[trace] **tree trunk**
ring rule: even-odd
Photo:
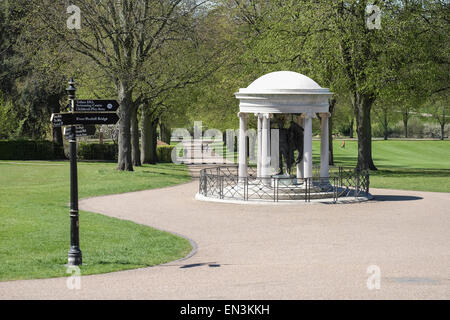
[[[151,123],[151,142],[150,146],[151,150],[151,155],[152,163],[156,164],[158,161],[157,153],[158,139],[157,128],[159,123],[159,119],[154,119]]]
[[[152,119],[151,113],[148,113],[143,107],[142,118],[142,147],[141,160],[143,164],[155,164],[158,162],[156,150],[157,148],[157,131],[158,119]]]
[[[364,169],[377,170],[374,164],[372,156],[372,143],[371,120],[370,114],[371,112],[371,107],[374,101],[374,98],[356,93],[352,101],[355,113],[357,129],[358,141],[358,160],[357,167],[360,169]]]
[[[161,140],[166,143],[169,144],[170,144],[171,136],[171,131],[170,126],[167,125],[163,122],[161,122],[160,126]]]
[[[350,125],[350,138],[353,139],[354,137],[354,117],[352,117]]]
[[[404,128],[405,138],[408,138],[408,125],[409,115],[408,111],[405,111],[404,115],[403,113],[403,118]]]
[[[384,133],[384,139],[385,141],[388,140],[388,118],[387,111],[385,108],[384,113],[383,125]]]
[[[140,106],[133,106],[132,110],[131,119],[131,133],[132,155],[132,162],[134,166],[141,166],[141,156],[139,140],[139,131],[138,116],[137,118],[138,112],[138,107]]]
[[[441,123],[441,140],[444,140],[445,134],[445,121]]]
[[[119,113],[120,117],[119,124],[119,140],[118,161],[118,165],[117,170],[126,171],[133,171],[131,147],[131,128],[130,130],[131,122],[131,110],[133,106],[131,89],[126,81],[121,81],[118,85],[118,98],[120,106]]]

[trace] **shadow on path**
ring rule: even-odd
[[[200,263],[184,265],[179,268],[183,268],[182,269],[188,268],[192,268],[205,266],[209,266],[211,268],[216,268],[221,267],[221,265],[214,262],[215,263]]]
[[[381,201],[385,202],[386,201],[394,202],[401,201],[412,201],[423,200],[423,198],[422,197],[414,196],[410,196],[390,195],[375,195],[373,201]]]

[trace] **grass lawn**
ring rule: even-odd
[[[389,140],[387,141],[377,140],[373,142],[373,160],[379,171],[372,171],[370,179],[372,188],[384,188],[422,191],[445,192],[450,192],[450,141],[424,141],[402,140]],[[334,143],[334,156],[336,165],[351,166],[355,166],[357,162],[357,141],[351,140],[346,140],[345,149],[341,148],[342,140],[336,140]],[[314,159],[316,162],[320,162],[320,141],[313,141]]]
[[[0,161],[0,280],[11,280],[67,276],[65,267],[70,241],[70,226],[68,202],[70,198],[69,187],[69,162],[14,162]],[[83,275],[109,272],[155,265],[178,259],[188,254],[192,248],[188,241],[174,235],[130,222],[107,217],[99,214],[80,212],[80,244],[83,255],[83,264],[81,271]],[[164,187],[190,181],[190,176],[185,167],[171,164],[162,164],[137,168],[135,172],[117,172],[115,163],[79,163],[79,194],[80,198]]]

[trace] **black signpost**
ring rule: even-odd
[[[77,266],[82,264],[82,254],[79,243],[79,220],[78,197],[77,160],[77,153],[76,140],[77,136],[89,135],[95,133],[95,125],[101,125],[116,124],[119,119],[118,115],[114,112],[118,110],[119,106],[118,101],[106,100],[75,100],[76,89],[72,78],[69,82],[69,87],[65,90],[69,93],[70,107],[70,113],[66,113],[52,114],[51,121],[55,128],[67,126],[66,131],[66,136],[70,141],[70,182],[71,186],[70,205],[70,237],[71,241],[70,248],[68,255],[68,265],[73,266]]]
[[[75,112],[115,112],[118,110],[119,106],[118,102],[114,100],[76,100],[75,103]]]
[[[83,137],[90,136],[94,135],[96,131],[96,127],[93,125],[77,125],[76,128],[76,132],[75,130],[76,137]],[[65,129],[64,134],[67,140],[71,140],[71,138],[74,133],[71,126],[69,127],[65,127]]]
[[[115,100],[75,100],[75,107],[74,111],[77,112],[115,112],[119,109],[119,105],[117,101]],[[70,104],[66,106],[66,109],[71,110],[71,106]]]
[[[109,125],[118,123],[119,118],[117,114],[113,112],[73,112],[71,113],[65,113],[53,114],[51,120],[54,127],[70,126],[75,125]]]

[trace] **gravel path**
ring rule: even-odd
[[[188,259],[150,268],[82,277],[80,290],[67,290],[66,278],[6,282],[0,283],[0,299],[432,299],[450,299],[450,194],[372,189],[375,200],[361,204],[319,205],[243,205],[203,202],[193,200],[199,181],[168,188],[87,199],[79,202],[82,210],[95,212],[182,234],[196,242],[198,251]],[[377,264],[381,271],[381,289],[372,291],[367,288],[367,267]]]

